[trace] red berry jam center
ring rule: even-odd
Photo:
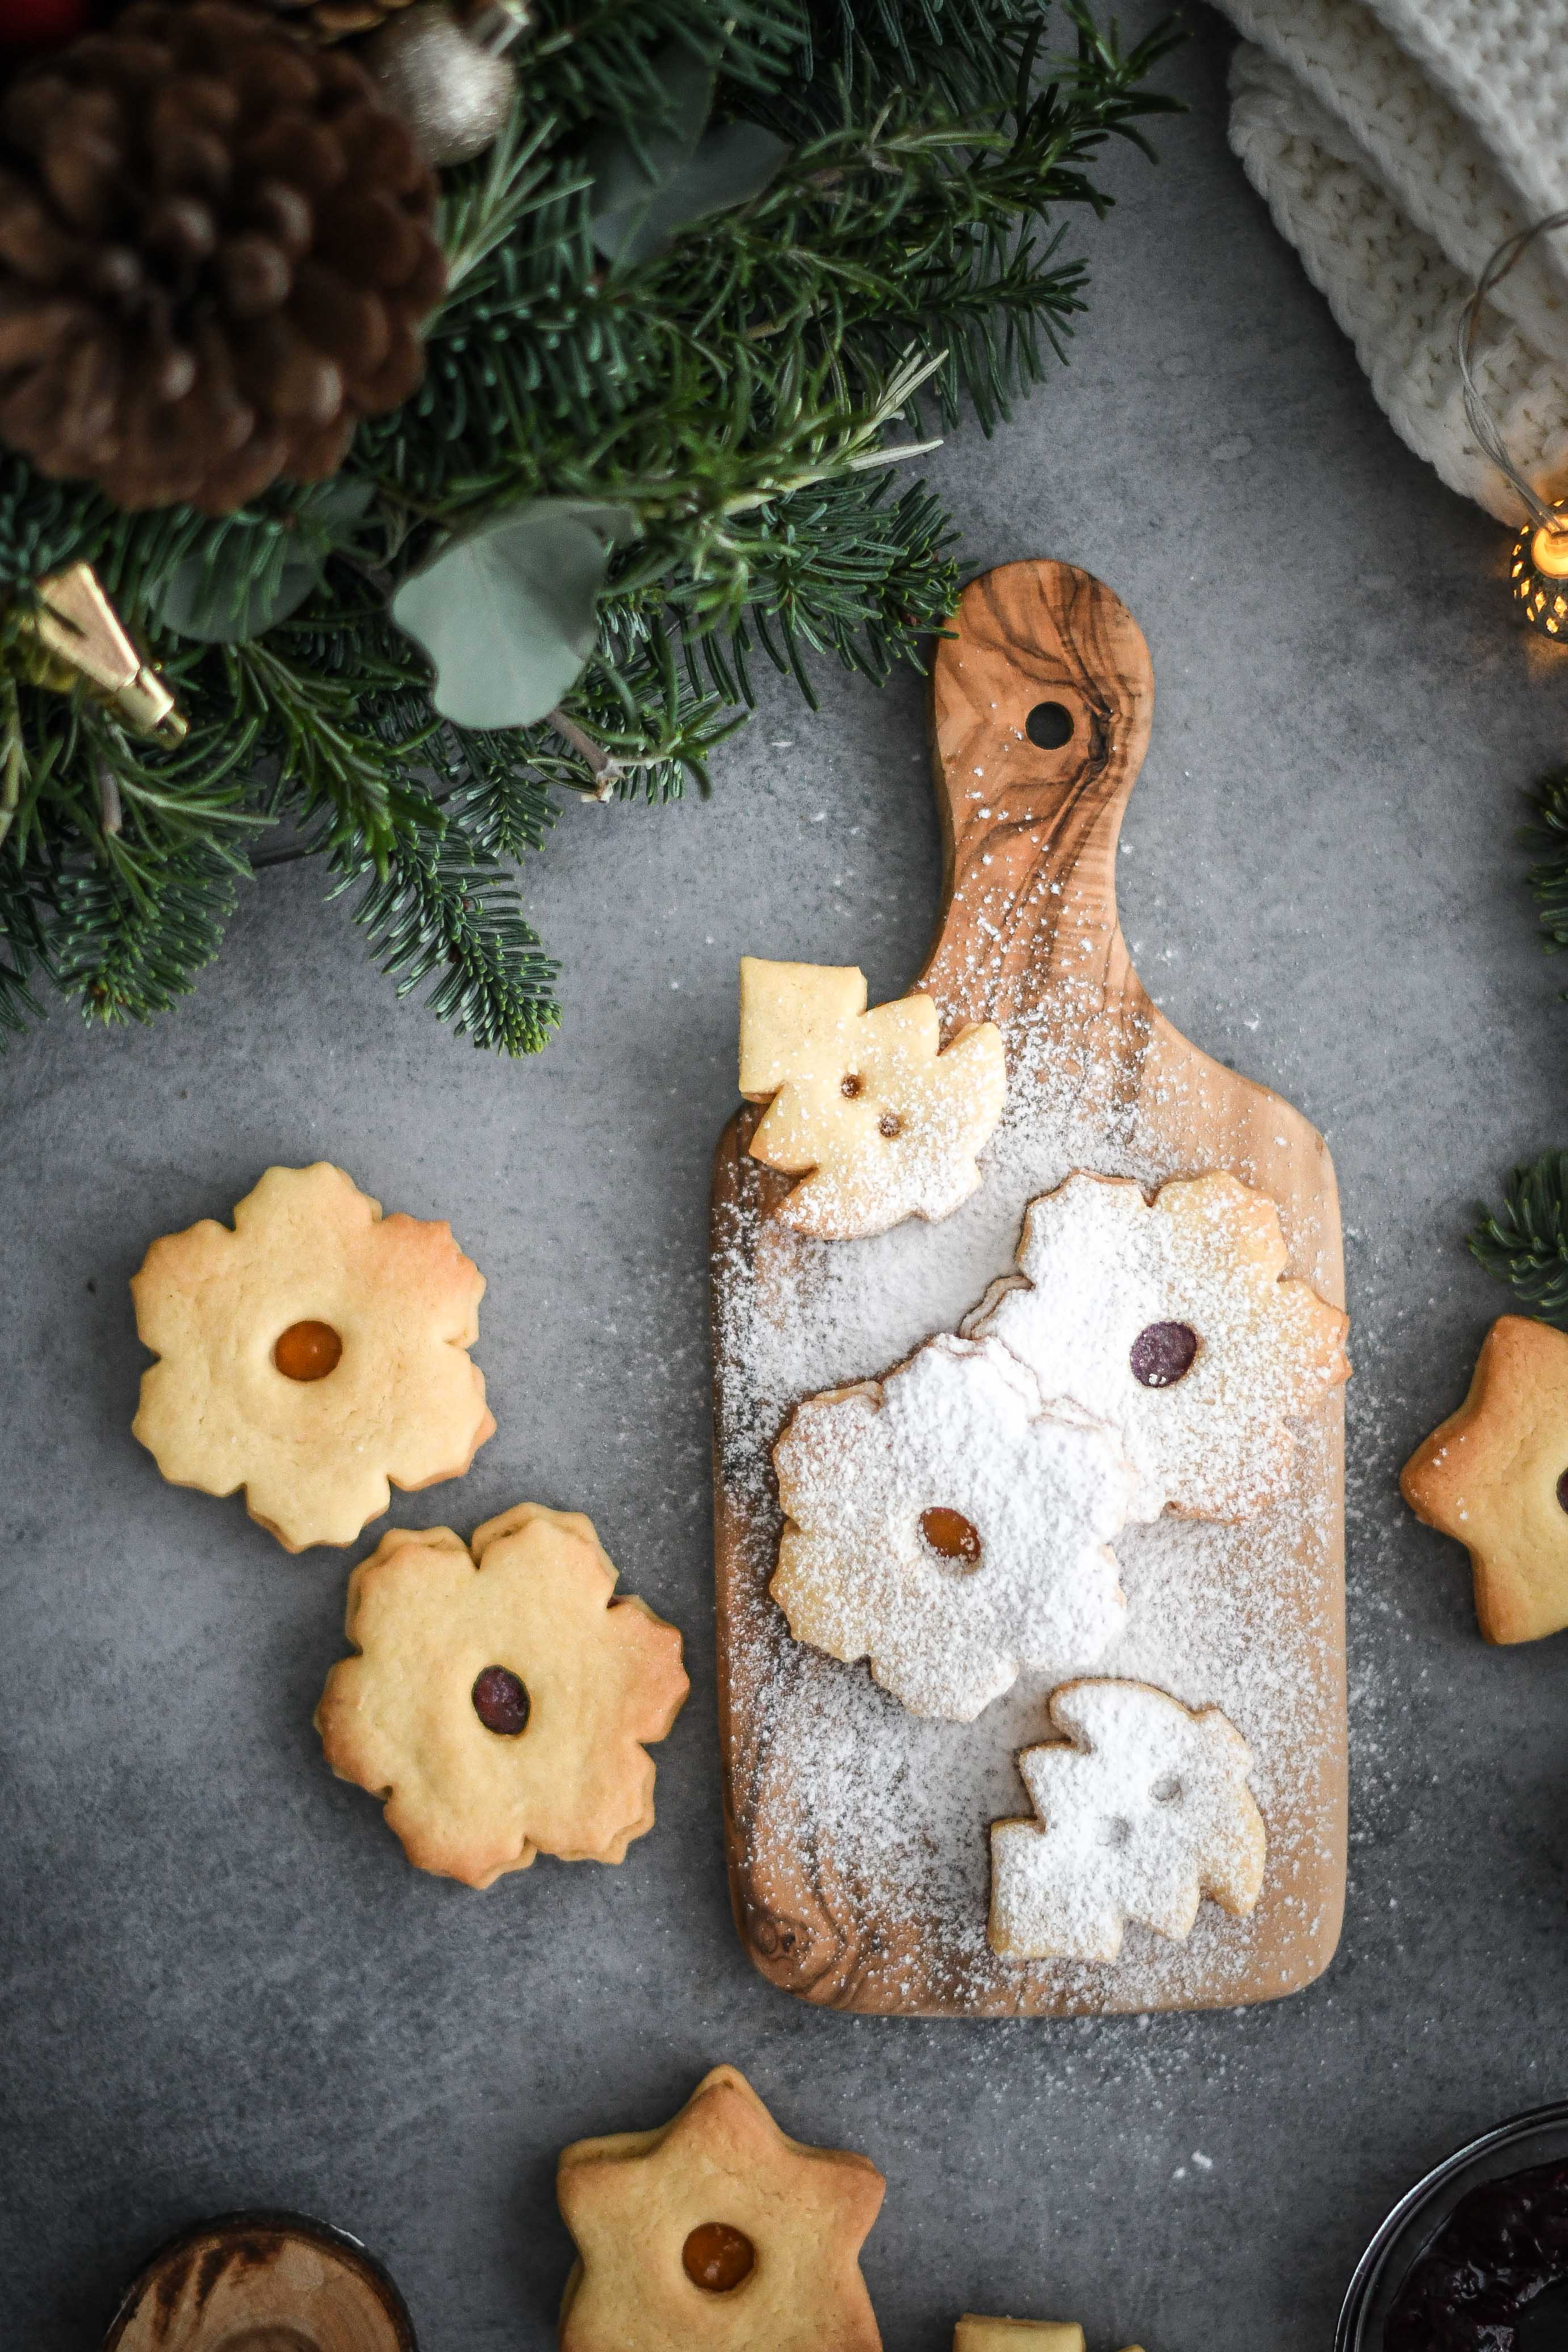
[[[528,1693],[519,1677],[504,1666],[493,1664],[481,1670],[473,1685],[471,1695],[473,1706],[481,1722],[492,1732],[507,1737],[519,1736],[527,1727],[531,1711]]]
[[[969,1518],[947,1507],[933,1507],[923,1513],[919,1524],[925,1545],[942,1559],[965,1570],[971,1570],[979,1565],[983,1549],[980,1535]]]
[[[335,1329],[321,1321],[303,1320],[286,1328],[274,1345],[273,1359],[276,1369],[288,1380],[307,1384],[325,1378],[336,1369],[342,1353],[342,1340]]]
[[[1199,1349],[1197,1335],[1184,1322],[1162,1322],[1145,1327],[1132,1344],[1129,1361],[1134,1376],[1145,1386],[1159,1389],[1174,1385],[1189,1371]]]
[[[1560,1507],[1568,1513],[1568,1468],[1560,1476],[1556,1486],[1556,1495]]]
[[[756,2263],[755,2248],[747,2236],[725,2222],[716,2221],[699,2225],[689,2233],[683,2247],[683,2265],[690,2280],[706,2293],[718,2294],[731,2293],[751,2274]]]

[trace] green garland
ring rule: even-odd
[[[1568,1152],[1557,1149],[1513,1170],[1508,1181],[1502,1208],[1495,1213],[1483,1205],[1469,1240],[1470,1251],[1486,1269],[1511,1286],[1522,1304],[1542,1319],[1568,1328]],[[1547,775],[1529,800],[1535,820],[1521,835],[1538,854],[1526,877],[1527,886],[1538,902],[1543,947],[1549,954],[1568,950],[1568,769]]]
[[[558,1021],[553,966],[521,911],[516,870],[553,823],[552,790],[674,798],[747,713],[758,653],[811,693],[810,659],[822,653],[879,682],[946,618],[957,587],[950,521],[931,492],[887,470],[923,405],[949,425],[967,402],[988,432],[1041,374],[1083,303],[1084,265],[1061,257],[1056,205],[1109,206],[1087,169],[1103,141],[1174,105],[1145,85],[1174,37],[1165,28],[1127,54],[1070,0],[1071,58],[1043,71],[1044,7],[1016,0],[541,0],[512,127],[490,155],[444,177],[450,294],[429,331],[426,383],[400,413],[362,428],[343,476],[318,491],[284,487],[219,522],[180,509],[128,518],[89,487],[48,482],[4,454],[0,462],[0,1033],[25,1025],[50,982],[96,1021],[146,1020],[170,1005],[216,952],[240,884],[281,857],[316,856],[402,995],[430,982],[429,1008],[480,1046],[535,1052]],[[474,531],[502,532],[527,595],[549,595],[548,550],[571,533],[600,566],[570,686],[534,724],[457,725],[388,607],[401,583]],[[77,559],[91,562],[126,625],[161,667],[191,725],[177,751],[132,741],[99,703],[29,683],[29,622],[40,578]],[[664,171],[664,218],[608,219],[606,189],[626,184],[628,163],[647,180]],[[730,169],[738,139],[754,191],[717,214],[697,183]],[[695,70],[710,112],[701,150],[680,142]],[[541,644],[572,643],[566,611],[540,614]]]

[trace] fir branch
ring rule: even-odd
[[[366,930],[370,953],[394,981],[399,1000],[434,980],[426,1007],[478,1046],[520,1056],[541,1050],[560,1016],[552,991],[556,968],[522,915],[514,883],[481,837],[486,812],[460,793],[424,811],[424,823],[396,839],[381,871],[369,861],[338,860],[340,878],[327,895],[334,899],[363,885],[350,918]],[[465,824],[472,815],[480,831]]]
[[[451,728],[445,730],[444,768],[454,792],[463,788],[462,820],[467,835],[488,857],[517,861],[541,849],[557,816],[545,779],[528,763],[522,740],[517,732],[495,733]]]
[[[99,866],[60,877],[54,893],[58,918],[47,940],[53,975],[62,991],[78,998],[85,1019],[99,1023],[148,1022],[191,990],[197,973],[216,956],[235,901],[235,877],[232,864],[201,840],[192,840],[155,865],[141,867],[132,887],[122,872]]]
[[[1555,771],[1544,777],[1529,799],[1536,822],[1522,832],[1522,842],[1541,853],[1526,873],[1526,885],[1538,902],[1543,947],[1548,953],[1559,953],[1568,947],[1568,769]]]
[[[13,852],[0,856],[0,1032],[19,1033],[43,1012],[32,987],[33,980],[54,980],[46,926],[55,910],[55,876],[41,857],[19,861]]]
[[[1468,1238],[1471,1252],[1487,1271],[1510,1286],[1521,1302],[1540,1318],[1568,1328],[1568,1150],[1551,1150],[1533,1162],[1515,1168],[1508,1181],[1503,1206],[1498,1213],[1479,1207],[1479,1221]]]
[[[142,1018],[182,991],[212,951],[246,864],[324,853],[383,962],[465,1033],[510,1051],[535,1051],[556,1019],[549,964],[522,916],[508,866],[541,847],[560,788],[675,797],[747,713],[758,651],[813,695],[813,665],[827,656],[879,679],[941,626],[956,591],[950,525],[931,493],[884,470],[920,441],[923,402],[951,425],[966,402],[988,431],[1064,351],[1085,297],[1082,263],[1061,251],[1061,207],[1107,209],[1092,168],[1103,144],[1171,106],[1146,85],[1168,31],[1127,51],[1069,0],[1074,54],[1039,73],[1047,9],[1030,0],[539,0],[515,115],[489,156],[446,177],[443,217],[452,284],[426,334],[426,380],[401,412],[362,427],[347,467],[370,501],[348,531],[327,524],[314,491],[279,484],[234,517],[119,513],[90,487],[47,482],[4,454],[0,462],[0,1029],[30,1013],[32,982],[57,976],[93,1018]],[[449,530],[542,495],[632,505],[642,536],[618,553],[601,600],[599,648],[549,724],[489,737],[441,725],[417,658],[386,617],[389,590]],[[611,132],[637,146],[669,117],[672,52],[716,73],[716,115],[770,126],[795,152],[768,188],[638,267],[605,267],[593,243],[589,144]],[[89,560],[192,722],[178,751],[133,743],[89,699],[31,684],[16,625],[48,571]],[[165,590],[182,565],[219,582],[232,614],[271,610],[302,544],[326,564],[319,590],[295,616],[237,646],[198,644],[165,623]],[[284,846],[258,848],[264,828],[283,824]]]

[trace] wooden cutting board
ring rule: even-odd
[[[760,1109],[744,1108],[726,1129],[716,1160],[712,1207],[716,1369],[717,1622],[727,1853],[737,1926],[754,1963],[772,1982],[814,2002],[862,2011],[936,2015],[1075,2014],[1246,2004],[1299,1990],[1325,1968],[1339,1937],[1346,1864],[1342,1392],[1301,1429],[1293,1489],[1280,1507],[1236,1528],[1166,1518],[1117,1538],[1129,1630],[1094,1672],[1155,1682],[1192,1705],[1221,1705],[1249,1739],[1270,1843],[1266,1884],[1255,1913],[1235,1920],[1207,1901],[1186,1947],[1132,1925],[1120,1963],[1003,1962],[986,1945],[989,1821],[1030,1812],[1014,1758],[1049,1735],[1046,1687],[1026,1677],[968,1726],[911,1717],[868,1675],[796,1643],[767,1591],[781,1529],[770,1449],[800,1397],[889,1370],[934,1331],[951,1328],[1011,1261],[1027,1202],[1077,1167],[1143,1180],[1227,1170],[1278,1203],[1294,1274],[1342,1306],[1343,1265],[1336,1184],[1323,1139],[1291,1106],[1198,1051],[1155,1008],[1134,970],[1116,917],[1114,864],[1121,817],[1148,743],[1153,687],[1146,645],[1125,608],[1103,583],[1065,564],[1030,561],[993,570],[969,585],[934,665],[933,764],[946,848],[944,915],[924,974],[947,1034],[972,1019],[996,1020],[1008,1044],[1009,1104],[977,1198],[940,1224],[915,1221],[871,1242],[823,1244],[796,1238],[770,1213],[790,1183],[747,1155]],[[811,940],[776,933],[751,942],[758,955],[809,959]]]

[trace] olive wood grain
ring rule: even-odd
[[[1306,1118],[1270,1090],[1218,1064],[1182,1037],[1152,1003],[1134,970],[1116,914],[1114,868],[1120,821],[1148,743],[1153,690],[1149,654],[1131,615],[1103,583],[1066,564],[1032,561],[1001,567],[971,583],[936,656],[932,684],[933,763],[946,848],[944,908],[936,942],[919,982],[936,999],[946,1035],[971,1019],[996,1019],[1009,1045],[1009,1085],[1075,1088],[1074,1134],[1095,1143],[1076,1163],[1113,1172],[1152,1164],[1163,1174],[1228,1170],[1279,1204],[1292,1273],[1341,1306],[1343,1285],[1337,1192],[1326,1146]],[[1343,1896],[1346,1796],[1343,1655],[1343,1410],[1337,1391],[1304,1440],[1279,1566],[1301,1616],[1301,1655],[1308,1661],[1295,1785],[1270,1820],[1270,1870],[1241,1967],[1175,1989],[1130,1962],[1100,1969],[996,1962],[988,1972],[951,1967],[936,1927],[881,1915],[863,1889],[836,1871],[829,1842],[782,1824],[756,1801],[776,1727],[773,1699],[792,1643],[781,1614],[766,1596],[780,1522],[773,1489],[760,1500],[758,1467],[794,1401],[768,1430],[744,1429],[726,1404],[746,1388],[727,1300],[740,1279],[764,1292],[812,1282],[812,1252],[768,1214],[790,1182],[747,1156],[759,1110],[750,1107],[730,1122],[716,1151],[713,1192],[716,1327],[716,1577],[727,1854],[737,1924],[750,1958],[772,1982],[816,2002],[888,2014],[1058,2014],[1260,2001],[1299,1989],[1326,1967],[1338,1938]],[[1249,1595],[1239,1566],[1234,1607],[1245,1618]]]

